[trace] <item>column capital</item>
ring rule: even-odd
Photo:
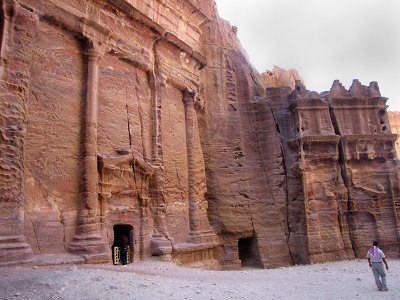
[[[13,0],[5,0],[7,1],[3,1],[3,17],[7,19],[9,19],[13,17],[16,13],[17,7],[19,7],[19,4]]]
[[[187,88],[185,88],[182,92],[183,99],[182,99],[185,104],[194,104],[196,98],[197,92],[191,89]]]
[[[87,54],[89,61],[93,61],[98,62],[102,56],[104,54],[95,49],[88,49],[87,52]]]
[[[89,60],[91,61],[98,62],[107,50],[107,47],[99,42],[93,39],[89,39],[88,38],[86,48],[87,46],[86,53],[87,55]]]

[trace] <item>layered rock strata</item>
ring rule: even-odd
[[[398,166],[396,156],[395,143],[397,135],[391,133],[386,110],[386,98],[382,97],[376,82],[371,82],[369,86],[363,86],[358,80],[354,80],[349,90],[345,90],[339,82],[335,81],[329,94],[326,98],[331,109],[332,119],[336,132],[341,136],[342,174],[348,193],[348,219],[350,235],[354,251],[357,257],[362,257],[372,237],[380,240],[382,245],[388,254],[398,257],[400,244],[399,225],[399,187]]]
[[[265,86],[260,75],[252,68],[236,36],[236,29],[218,17],[215,9],[211,21],[203,26],[202,44],[204,53],[208,63],[202,74],[203,89],[200,95],[204,102],[204,107],[201,114],[203,151],[205,157],[208,188],[207,197],[209,204],[209,215],[211,223],[221,240],[223,250],[221,262],[224,268],[240,268],[243,263],[263,267],[271,267],[291,264],[286,235],[286,203],[283,187],[285,179],[280,146],[280,141],[269,105],[265,98]]]
[[[197,117],[194,106],[200,86],[200,71],[206,62],[200,51],[200,26],[209,20],[201,4],[191,1],[68,1],[11,1],[2,1],[2,87],[1,200],[1,263],[11,263],[27,259],[30,254],[70,252],[84,256],[88,262],[110,261],[112,246],[122,234],[128,235],[133,252],[132,260],[144,259],[154,254],[181,262],[203,261],[211,266],[217,266],[216,259],[218,240],[208,222],[204,161],[200,144]]]
[[[393,133],[399,135],[400,133],[400,112],[388,112],[388,118],[392,134]],[[398,137],[395,143],[396,147],[397,160],[400,156],[400,140]]]
[[[26,238],[24,226],[26,202],[24,192],[26,187],[24,178],[26,165],[25,159],[28,115],[26,111],[28,106],[28,99],[30,94],[31,78],[33,76],[30,64],[33,54],[33,42],[37,34],[37,16],[29,10],[21,9],[19,5],[13,1],[1,1],[1,18],[0,71],[0,89],[1,93],[0,112],[0,229],[0,264],[7,264],[11,262],[23,262],[32,255],[32,248]],[[18,46],[15,49],[10,44]]]
[[[356,79],[350,89],[346,90],[338,81],[334,82],[330,92],[320,94],[306,90],[301,82],[297,80],[294,92],[289,88],[268,88],[267,93],[282,139],[287,178],[289,245],[294,263],[310,263],[356,257],[363,258],[372,240],[379,240],[389,254],[398,257],[399,237],[398,208],[399,199],[398,188],[397,161],[394,146],[396,136],[390,132],[386,110],[386,98],[381,97],[376,83],[372,82],[369,87],[363,86]]]
[[[266,81],[251,65],[236,36],[237,28],[220,19],[213,0],[82,0],[62,1],[2,0],[1,4],[0,87],[0,265],[17,264],[29,261],[33,255],[65,253],[69,252],[84,258],[88,262],[112,262],[113,250],[125,234],[131,247],[131,261],[136,261],[156,256],[183,264],[219,269],[238,269],[244,266],[271,267],[363,257],[372,239],[379,239],[387,255],[399,257],[399,194],[398,169],[395,146],[396,135],[391,133],[385,103],[375,82],[367,88],[356,81],[348,91],[335,81],[330,92],[321,94],[307,91],[302,83],[275,68],[275,82]]]

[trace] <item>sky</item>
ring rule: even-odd
[[[305,82],[307,89],[319,92],[330,90],[333,80],[338,79],[348,89],[354,79],[359,79],[363,85],[368,85],[372,81],[378,82],[382,96],[390,98],[387,102],[389,111],[400,111],[400,0],[241,0],[215,0],[217,5],[220,16],[229,21],[233,25],[238,27],[238,36],[252,63],[259,72],[272,69],[274,65],[287,69],[294,68],[298,70]]]

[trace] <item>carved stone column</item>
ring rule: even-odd
[[[87,261],[107,261],[109,257],[106,245],[102,238],[100,225],[99,208],[99,201],[97,191],[98,178],[97,159],[97,123],[98,101],[98,81],[99,77],[98,73],[99,65],[99,61],[103,53],[96,44],[89,40],[87,54],[88,59],[87,92],[86,103],[84,113],[84,121],[82,151],[82,172],[80,190],[80,196],[78,210],[78,222],[77,233],[69,247],[70,252],[84,254]]]
[[[163,160],[163,152],[161,123],[162,113],[162,88],[166,86],[165,77],[161,75],[157,50],[158,44],[162,41],[163,37],[159,36],[152,42],[153,66],[153,72],[150,72],[150,82],[152,86],[153,110],[153,139],[152,160],[152,164],[155,169],[155,173],[152,178],[151,182],[152,186],[151,196],[152,200],[152,207],[151,209],[154,223],[153,228],[153,232],[151,246],[152,255],[161,256],[162,259],[166,260],[170,260],[172,251],[173,238],[169,234],[166,222],[166,206],[164,194],[165,174],[165,170]]]
[[[14,17],[16,13],[16,2],[11,0],[2,1],[0,5],[0,10],[2,21],[0,24],[1,35],[0,46],[0,59],[1,75],[3,75],[5,70],[3,69],[5,66],[5,62],[7,61],[6,56],[6,51],[9,44],[9,40],[12,34],[12,25]]]
[[[30,258],[32,254],[31,246],[27,243],[24,233],[24,215],[25,209],[24,186],[24,164],[27,123],[27,105],[29,97],[31,60],[32,49],[37,31],[38,17],[33,13],[23,8],[13,1],[2,1],[0,5],[3,21],[1,29],[1,58],[0,99],[0,266],[20,263]],[[17,31],[13,36],[13,29]]]
[[[206,189],[205,167],[199,133],[197,115],[195,109],[195,92],[187,89],[183,91],[183,99],[185,110],[186,138],[188,167],[189,189],[189,221],[190,227],[189,242],[200,243],[216,241],[216,237],[210,226],[207,214],[208,203],[204,196]]]

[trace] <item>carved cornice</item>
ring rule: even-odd
[[[103,0],[108,2],[125,13],[129,16],[138,21],[157,32],[161,36],[165,37],[165,40],[173,44],[177,47],[183,51],[187,53],[200,63],[199,69],[203,69],[206,64],[206,58],[200,54],[200,52],[194,50],[187,44],[173,33],[167,31],[161,26],[155,22],[150,18],[142,13],[131,4],[125,0]],[[204,18],[208,18],[204,14]],[[196,5],[193,7],[197,9]]]
[[[308,136],[303,136],[296,139],[290,140],[286,143],[292,148],[296,148],[299,143],[302,144],[309,144],[313,143],[326,144],[331,144],[338,145],[339,142],[341,137],[337,135],[306,135]]]
[[[327,103],[320,99],[309,99],[312,100],[316,100],[314,101],[308,101],[305,103],[298,103],[297,101],[293,102],[292,103],[289,107],[289,108],[291,111],[292,112],[300,111],[317,110],[329,110],[329,107]],[[310,104],[316,104],[311,106],[310,105]]]
[[[305,143],[327,143],[338,144],[340,140],[340,136],[338,135],[306,135],[308,136],[303,136],[298,139],[300,142]]]
[[[107,2],[112,5],[116,8],[123,12],[130,17],[138,21],[157,32],[164,35],[165,31],[162,26],[161,26],[135,8],[132,4],[125,0],[105,0],[103,1]]]
[[[208,16],[207,16],[206,12],[203,11],[199,5],[199,4],[195,3],[197,2],[193,0],[186,0],[186,2],[192,5],[192,6],[196,11],[202,18],[203,20],[204,21],[199,24],[200,26],[207,22],[210,22],[211,20],[212,19]],[[199,0],[202,1],[204,0]]]
[[[111,31],[105,27],[94,21],[81,16],[80,21],[80,26],[82,33],[85,37],[95,37],[99,40],[103,41],[107,41],[109,38]]]
[[[90,19],[81,12],[66,4],[56,0],[51,0],[46,7],[51,6],[49,10],[52,14],[47,13],[47,11],[43,9],[37,12],[41,19],[67,30],[80,37],[93,38],[105,44],[110,44],[110,48],[114,50],[113,54],[118,52],[118,56],[136,66],[148,71],[151,64],[149,54],[142,57],[131,55],[128,42],[109,30],[108,28],[100,24],[96,21]],[[174,45],[195,59],[199,65],[200,70],[206,65],[206,58],[197,51],[195,51],[187,44],[173,33],[167,32],[164,28],[142,13],[126,0],[99,0],[95,2],[104,2],[108,3],[131,18],[143,24],[156,32],[159,36],[164,37],[165,41]],[[22,3],[32,11],[36,11],[35,5]],[[140,50],[146,52],[145,48]]]
[[[169,32],[168,32],[166,33],[165,34],[165,39],[169,42],[173,44],[181,50],[186,52],[187,53],[197,61],[199,62],[199,70],[203,69],[206,66],[207,62],[206,58],[198,52],[193,50],[193,49],[181,40],[175,35]]]
[[[393,142],[396,141],[398,135],[396,134],[355,134],[353,135],[346,135],[342,136],[343,141],[347,142],[348,141],[358,141],[362,142],[367,141],[376,141],[374,140],[383,141],[389,141]]]
[[[189,12],[192,14],[188,17],[192,20],[194,15],[196,15],[196,17],[197,21],[195,25],[199,27],[203,25],[204,23],[209,22],[211,21],[210,17],[208,17],[201,7],[197,2],[197,0],[181,0],[182,3],[190,5]],[[166,6],[170,11],[175,12],[177,16],[180,16],[180,12],[176,11],[177,0],[155,0],[161,4]],[[201,0],[199,1],[203,1],[205,0]]]
[[[370,109],[378,109],[387,108],[386,102],[388,98],[380,97],[382,98],[375,98],[353,99],[330,99],[329,101],[329,105],[332,109],[337,110],[358,110],[363,109],[361,110]],[[343,101],[348,101],[347,104],[342,105]]]
[[[144,160],[137,151],[131,150],[118,150],[116,154],[108,155],[98,154],[99,169],[102,170],[106,169],[111,170],[115,170],[119,168],[118,166],[125,165],[131,166],[133,163],[141,175],[148,177],[152,176],[155,171],[155,168]]]

